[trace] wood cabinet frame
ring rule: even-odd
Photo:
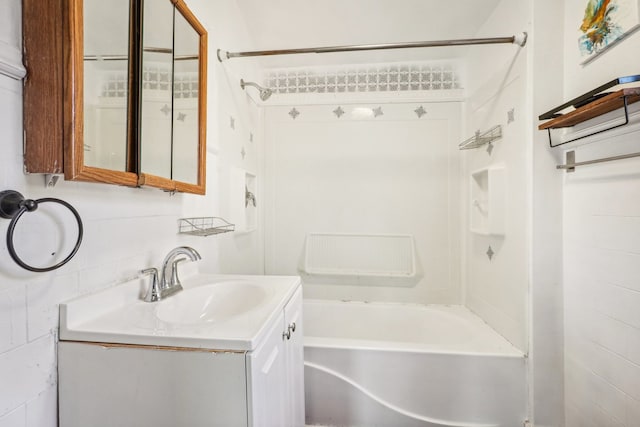
[[[139,169],[139,82],[141,56],[135,51],[139,46],[135,38],[139,36],[140,5],[138,1],[131,1],[130,20],[130,46],[129,87],[127,129],[127,159],[126,172],[87,166],[84,162],[84,110],[83,87],[84,56],[83,41],[83,0],[23,0],[23,31],[24,57],[27,74],[24,85],[24,168],[27,173],[63,174],[66,180],[104,183],[128,186],[151,186],[171,191],[205,194],[206,172],[206,122],[207,32],[182,0],[170,0],[200,36],[199,78],[198,181],[196,185],[141,173]]]

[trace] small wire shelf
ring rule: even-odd
[[[459,144],[459,149],[462,150],[477,148],[490,143],[502,137],[502,130],[501,125],[497,125],[483,133],[478,130],[474,136],[466,140]]]
[[[179,219],[179,233],[200,236],[206,236],[235,231],[235,225],[230,223],[222,218],[218,217],[195,217],[193,218],[185,218]]]

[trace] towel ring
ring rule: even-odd
[[[43,198],[35,200],[24,198],[21,193],[13,190],[0,191],[0,217],[11,220],[8,228],[6,241],[8,250],[11,257],[19,266],[29,271],[36,272],[48,272],[60,268],[72,259],[78,251],[82,241],[83,235],[83,226],[81,218],[78,212],[68,203],[62,200],[54,198]],[[27,264],[19,257],[15,250],[14,243],[14,232],[17,224],[22,215],[26,212],[31,212],[36,211],[40,203],[49,203],[61,204],[72,212],[78,224],[78,239],[71,253],[64,259],[60,262],[52,266],[46,267],[34,267]]]

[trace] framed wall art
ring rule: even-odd
[[[582,21],[579,25],[579,35],[578,42],[581,55],[581,64],[587,64],[607,49],[640,28],[640,0],[585,0],[584,7],[585,7]]]

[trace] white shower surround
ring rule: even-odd
[[[389,102],[388,95],[385,101],[355,104],[335,101],[330,105],[302,105],[265,107],[266,164],[265,209],[265,265],[267,274],[300,274],[305,238],[311,232],[414,236],[417,271],[411,283],[394,280],[383,282],[353,278],[339,278],[304,274],[306,297],[317,298],[455,304],[462,303],[460,280],[460,182],[457,145],[460,134],[461,103],[457,102]]]
[[[522,425],[526,417],[525,356],[495,332],[479,318],[462,306],[346,302],[322,300],[307,300],[304,306],[305,336],[305,391],[307,424],[315,425],[436,427],[489,427]]]

